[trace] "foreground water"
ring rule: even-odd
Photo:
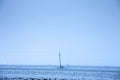
[[[52,65],[47,66],[31,65],[0,65],[0,80],[58,80],[56,79],[61,80],[120,80],[120,67],[97,67],[93,66],[95,67],[87,66],[65,66],[63,67],[65,68],[61,69],[57,66],[50,66]]]

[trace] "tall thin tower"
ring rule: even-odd
[[[61,53],[59,51],[59,68],[61,69],[62,68],[61,61]]]

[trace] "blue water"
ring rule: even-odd
[[[84,78],[86,80],[120,80],[120,67],[106,67],[90,66],[64,66],[64,68],[63,69],[59,69],[59,66],[43,65],[44,66],[34,65],[0,65],[0,77],[5,77],[16,78],[20,77],[25,78],[55,78],[62,79],[60,78],[64,79],[62,78],[69,79],[82,79]]]

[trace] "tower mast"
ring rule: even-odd
[[[59,51],[59,68],[61,69],[62,68],[61,61],[61,53]]]

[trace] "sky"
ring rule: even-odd
[[[97,66],[120,66],[120,1],[118,0],[0,0],[0,64],[5,64],[12,65],[10,64],[23,65],[57,65],[59,64],[58,57],[59,52],[61,53],[62,61],[62,65],[74,65]]]

